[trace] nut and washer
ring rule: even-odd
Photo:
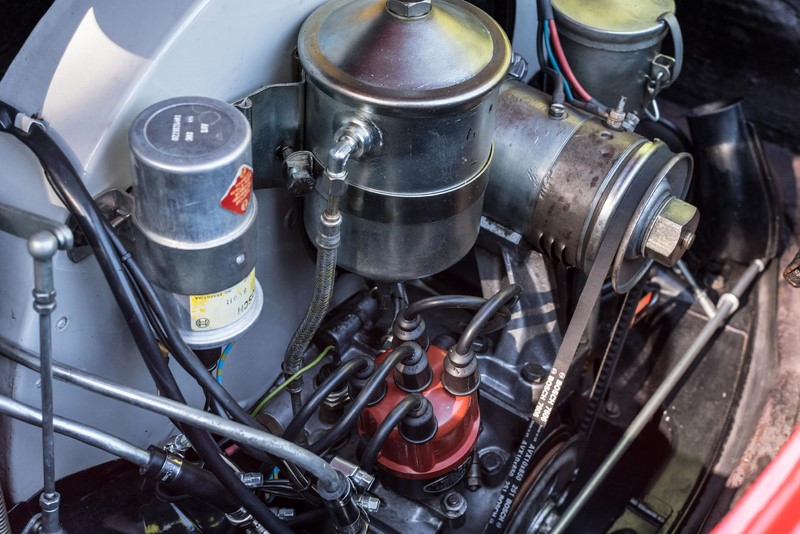
[[[699,219],[699,213],[696,207],[672,195],[666,201],[656,215],[645,237],[643,245],[643,256],[668,267],[673,267],[693,243]]]
[[[394,15],[404,18],[417,18],[425,16],[431,12],[432,6],[432,0],[387,0],[386,5],[387,10]]]

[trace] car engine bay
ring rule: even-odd
[[[182,0],[178,2],[55,0],[28,31],[0,81],[0,310],[0,408],[2,431],[0,532],[225,533],[621,533],[709,532],[724,518],[798,423],[797,413],[775,408],[794,401],[794,360],[792,309],[799,312],[800,267],[789,210],[800,168],[773,170],[779,148],[762,141],[745,101],[721,99],[687,107],[670,99],[691,50],[682,37],[682,13],[673,0],[541,0],[534,2],[443,0]]]

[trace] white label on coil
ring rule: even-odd
[[[245,279],[232,287],[216,293],[204,295],[190,295],[191,331],[204,331],[223,327],[233,323],[245,314],[252,305],[255,298],[255,268]]]

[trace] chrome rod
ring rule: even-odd
[[[56,306],[53,269],[53,257],[58,250],[59,244],[57,237],[49,231],[40,231],[31,236],[28,241],[28,250],[34,261],[34,273],[33,308],[39,315],[39,332],[41,367],[41,386],[43,465],[44,488],[40,498],[40,505],[42,512],[42,527],[40,532],[44,534],[58,534],[64,532],[60,525],[59,515],[60,503],[60,496],[56,489],[54,422],[53,388],[51,315]]]
[[[56,379],[76,385],[85,389],[165,416],[237,441],[289,461],[306,470],[319,480],[319,486],[329,492],[337,492],[341,487],[341,480],[338,473],[325,460],[300,446],[276,436],[177,402],[122,385],[72,367],[54,362],[53,367],[53,374]],[[41,367],[39,360],[35,355],[13,344],[6,339],[0,338],[0,355],[35,371],[40,371]]]
[[[53,425],[55,432],[82,442],[140,466],[146,466],[150,458],[150,454],[146,451],[117,437],[95,428],[72,420],[57,416],[53,416]],[[0,414],[6,415],[30,424],[42,427],[43,422],[43,416],[42,412],[30,406],[5,396],[0,396]]]

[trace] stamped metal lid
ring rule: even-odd
[[[624,41],[631,38],[644,38],[652,36],[659,36],[666,30],[665,24],[658,19],[663,13],[675,13],[675,0],[551,0],[558,21],[563,23],[573,31],[579,28],[584,32],[589,32],[595,37],[604,36],[606,40],[617,40]]]
[[[173,173],[192,173],[215,169],[238,157],[249,148],[251,134],[249,124],[242,114],[225,102],[205,97],[177,97],[157,103],[147,108],[134,120],[129,133],[130,148],[137,159],[150,167]]]
[[[388,10],[386,0],[334,0],[324,4],[309,16],[300,30],[298,50],[303,67],[311,80],[334,98],[342,97],[377,106],[423,110],[434,106],[440,108],[468,104],[496,88],[503,80],[510,64],[511,50],[508,39],[498,24],[481,10],[462,0],[432,0],[431,12],[419,17],[399,17]]]

